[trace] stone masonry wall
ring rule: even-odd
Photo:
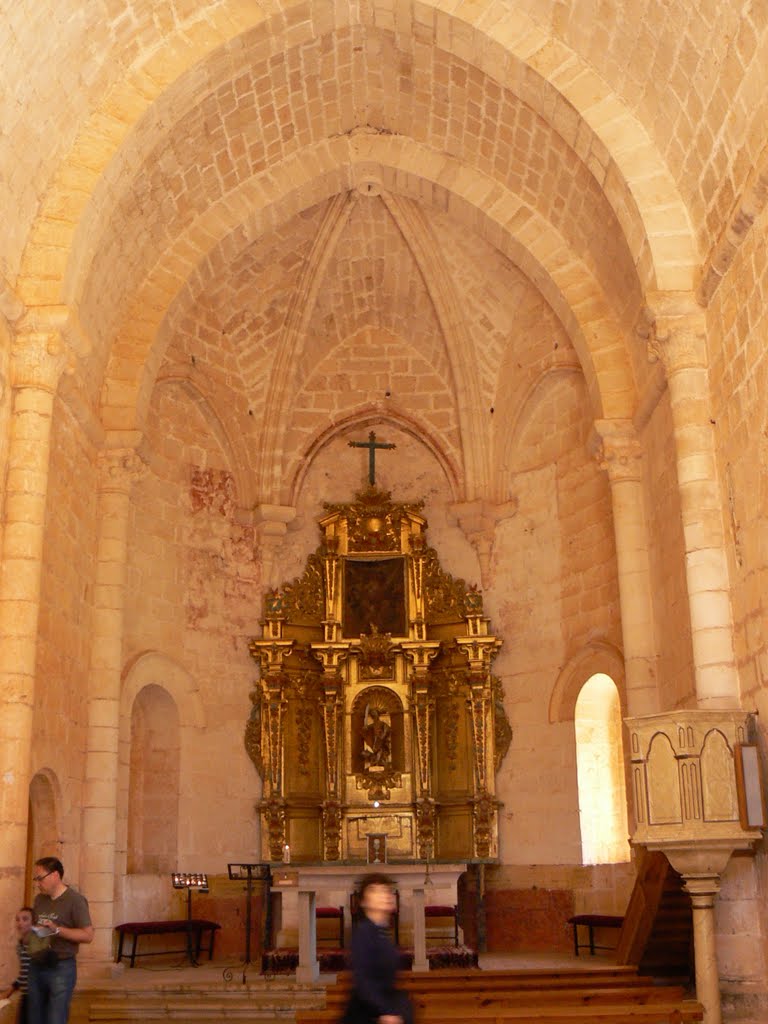
[[[63,401],[57,400],[54,409],[41,595],[38,654],[36,668],[36,702],[32,752],[32,773],[46,769],[54,775],[62,795],[62,806],[57,808],[61,840],[61,858],[69,879],[76,884],[79,877],[80,838],[87,717],[88,676],[91,657],[91,629],[97,509],[95,452]]]

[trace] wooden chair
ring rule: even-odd
[[[458,905],[427,905],[424,909],[426,936],[427,940],[436,936],[430,934],[430,922],[436,920],[451,920],[453,927],[454,945],[458,947],[459,943],[458,924]]]
[[[339,948],[343,949],[345,944],[344,939],[344,906],[317,906],[315,912],[316,922],[322,920],[338,920],[338,944]],[[317,940],[320,941],[321,937],[318,932]]]

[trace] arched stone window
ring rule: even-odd
[[[136,696],[131,713],[130,761],[128,804],[128,872],[157,874],[174,870],[177,857],[180,750],[179,716],[176,703],[164,688],[154,683],[143,687]]]
[[[582,859],[585,864],[613,863],[630,860],[620,701],[617,688],[611,677],[603,673],[596,673],[589,678],[582,688],[576,701],[575,718],[579,804],[582,844]]]

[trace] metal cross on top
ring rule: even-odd
[[[375,453],[377,449],[392,449],[396,448],[396,444],[392,443],[377,442],[375,432],[370,430],[368,441],[364,442],[353,441],[349,441],[348,446],[356,448],[368,448],[369,452],[369,468],[368,479],[371,486],[375,486]]]

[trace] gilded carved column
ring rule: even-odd
[[[621,610],[621,621],[625,664],[628,713],[632,715],[651,714],[659,710],[657,678],[657,661],[652,594],[648,555],[648,537],[642,481],[642,450],[632,423],[626,420],[597,420],[595,424],[596,443],[593,448],[600,468],[607,472],[611,488]]]
[[[131,488],[145,471],[145,465],[133,448],[102,451],[99,458],[99,531],[95,575],[93,621],[88,699],[86,756],[82,819],[83,849],[83,890],[88,896],[95,933],[94,942],[83,950],[87,959],[103,961],[111,958],[113,920],[118,779],[118,751],[127,547]]]
[[[718,477],[706,348],[706,316],[691,297],[659,294],[654,297],[648,333],[649,356],[662,361],[667,379],[675,438],[678,483],[682,517],[696,689],[699,706],[703,708],[735,707],[739,699],[738,675],[735,663],[728,568],[726,554],[722,504]]]
[[[59,380],[70,355],[59,331],[31,331],[17,336],[12,347],[10,369],[12,390],[0,576],[0,777],[3,781],[0,791],[0,906],[8,916],[22,902],[26,851],[33,715],[35,700],[35,675],[53,406]]]

